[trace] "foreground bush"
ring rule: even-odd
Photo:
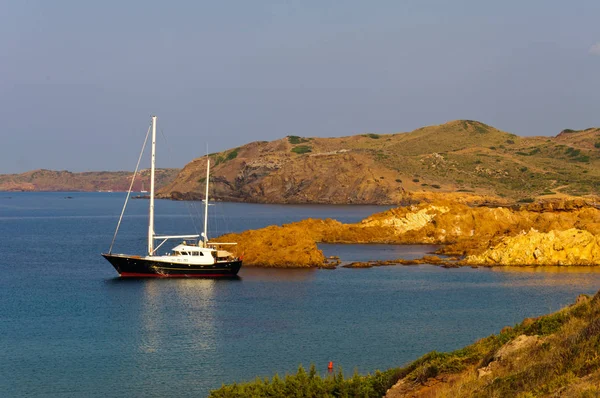
[[[301,365],[295,375],[286,375],[283,379],[276,375],[270,380],[258,378],[252,382],[228,385],[224,385],[219,389],[211,391],[209,398],[286,397],[361,397],[382,397],[391,386],[402,376],[403,370],[398,368],[391,369],[384,372],[377,371],[372,375],[361,376],[357,372],[350,378],[345,379],[341,368],[337,371],[323,378],[317,374],[315,366],[311,365],[308,374]]]

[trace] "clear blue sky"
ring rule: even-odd
[[[150,115],[157,114],[170,148],[159,146],[158,163],[165,167],[180,167],[204,153],[207,142],[210,153],[258,140],[270,140],[289,135],[312,136],[342,136],[367,132],[394,133],[457,119],[474,119],[519,135],[554,135],[564,128],[580,129],[600,125],[600,0],[506,0],[502,1],[432,0],[350,0],[156,1],[0,0],[0,173],[15,173],[40,168],[78,170],[133,170]]]

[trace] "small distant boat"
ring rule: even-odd
[[[148,249],[146,255],[112,254],[112,245],[108,252],[101,255],[110,262],[121,277],[206,277],[219,278],[236,276],[242,265],[242,260],[223,248],[237,243],[215,243],[209,242],[207,234],[208,200],[208,193],[210,170],[210,160],[207,159],[206,189],[204,219],[204,232],[200,235],[175,235],[157,236],[154,231],[155,162],[156,148],[156,116],[152,116],[152,132],[151,175],[149,201]],[[172,249],[170,253],[161,256],[156,252],[162,245],[170,239],[182,239],[183,241]],[[113,240],[113,245],[123,215],[122,211]],[[162,240],[159,244],[155,246],[155,240]]]

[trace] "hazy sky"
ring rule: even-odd
[[[565,128],[581,129],[600,124],[600,0],[506,0],[502,1],[464,0],[343,0],[162,1],[0,0],[0,173],[15,173],[40,168],[78,170],[133,170],[151,115],[156,114],[168,141],[159,140],[158,164],[163,167],[181,167],[206,151],[215,152],[258,140],[270,140],[289,135],[312,136],[342,136],[368,132],[385,133],[400,132],[457,119],[474,119],[519,135],[555,135]]]

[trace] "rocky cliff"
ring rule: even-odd
[[[272,203],[391,204],[405,203],[406,193],[464,192],[505,197],[512,200],[530,201],[535,197],[594,194],[600,185],[600,129],[589,129],[580,131],[566,130],[555,137],[519,137],[476,121],[460,120],[437,126],[429,126],[407,133],[381,135],[372,133],[338,138],[323,138],[290,136],[271,142],[256,142],[208,156],[213,166],[209,195],[219,200]],[[206,157],[194,160],[185,166],[174,181],[161,190],[160,195],[165,198],[182,199],[203,197],[205,179]]]
[[[406,244],[442,244],[439,254],[464,257],[457,265],[600,265],[600,243],[597,238],[600,234],[600,211],[592,200],[554,200],[513,207],[484,207],[440,200],[433,203],[425,202],[397,208],[373,215],[356,224],[344,224],[334,220],[308,220],[276,227],[223,236],[219,240],[239,242],[238,254],[244,256],[245,266],[255,266],[313,267],[322,264],[323,256],[315,243],[383,243]]]

